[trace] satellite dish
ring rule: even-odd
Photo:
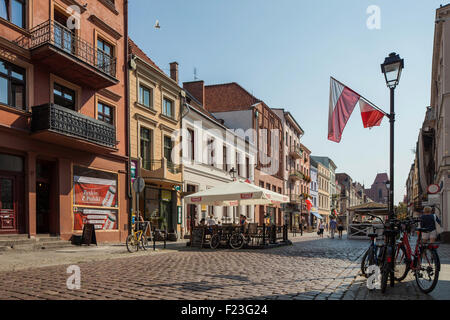
[[[158,21],[157,19],[154,27],[157,29],[160,29],[159,19]]]

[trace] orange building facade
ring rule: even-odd
[[[73,234],[81,234],[84,223],[95,224],[98,242],[113,242],[124,241],[128,233],[128,213],[129,209],[128,184],[128,150],[126,65],[127,49],[127,1],[121,0],[78,1],[74,0],[25,0],[7,2],[6,10],[0,10],[0,234],[27,234],[31,237],[41,234],[59,235],[64,240],[70,239]]]

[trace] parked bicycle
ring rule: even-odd
[[[380,254],[382,251],[383,244],[379,245],[378,246],[377,241],[378,236],[377,230],[384,228],[376,228],[374,225],[373,229],[373,233],[367,234],[371,241],[370,245],[363,257],[361,263],[361,271],[362,275],[368,278],[372,275],[367,273],[369,268],[371,265],[380,266],[381,259]],[[380,217],[374,215],[368,214],[372,219],[378,219],[384,226],[384,223]]]
[[[241,227],[226,227],[224,228],[219,228],[210,239],[210,247],[213,249],[217,249],[221,243],[226,243],[233,249],[241,249],[246,243],[250,242],[249,237],[242,233]]]
[[[149,242],[147,236],[150,226],[150,222],[144,222],[135,222],[132,227],[131,234],[127,237],[126,241],[126,245],[127,249],[130,253],[137,252],[140,248],[146,250],[150,247]]]
[[[410,270],[413,272],[415,277],[416,282],[419,288],[422,292],[427,294],[433,291],[437,285],[440,271],[440,260],[437,251],[439,245],[432,243],[422,243],[422,234],[427,231],[427,229],[419,228],[414,229],[418,232],[418,237],[415,249],[413,254],[410,244],[409,237],[409,233],[411,226],[419,223],[421,219],[409,219],[401,223],[401,230],[403,234],[401,242],[397,244],[397,250],[395,258],[395,266],[398,276],[396,276],[396,281],[401,281],[405,279]]]

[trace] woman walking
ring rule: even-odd
[[[318,234],[322,239],[324,235],[324,233],[325,226],[322,220],[320,220],[318,227]]]

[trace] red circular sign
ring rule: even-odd
[[[427,188],[429,194],[438,194],[436,193],[440,192],[440,188],[439,185],[435,184],[433,184],[429,186],[428,189]]]

